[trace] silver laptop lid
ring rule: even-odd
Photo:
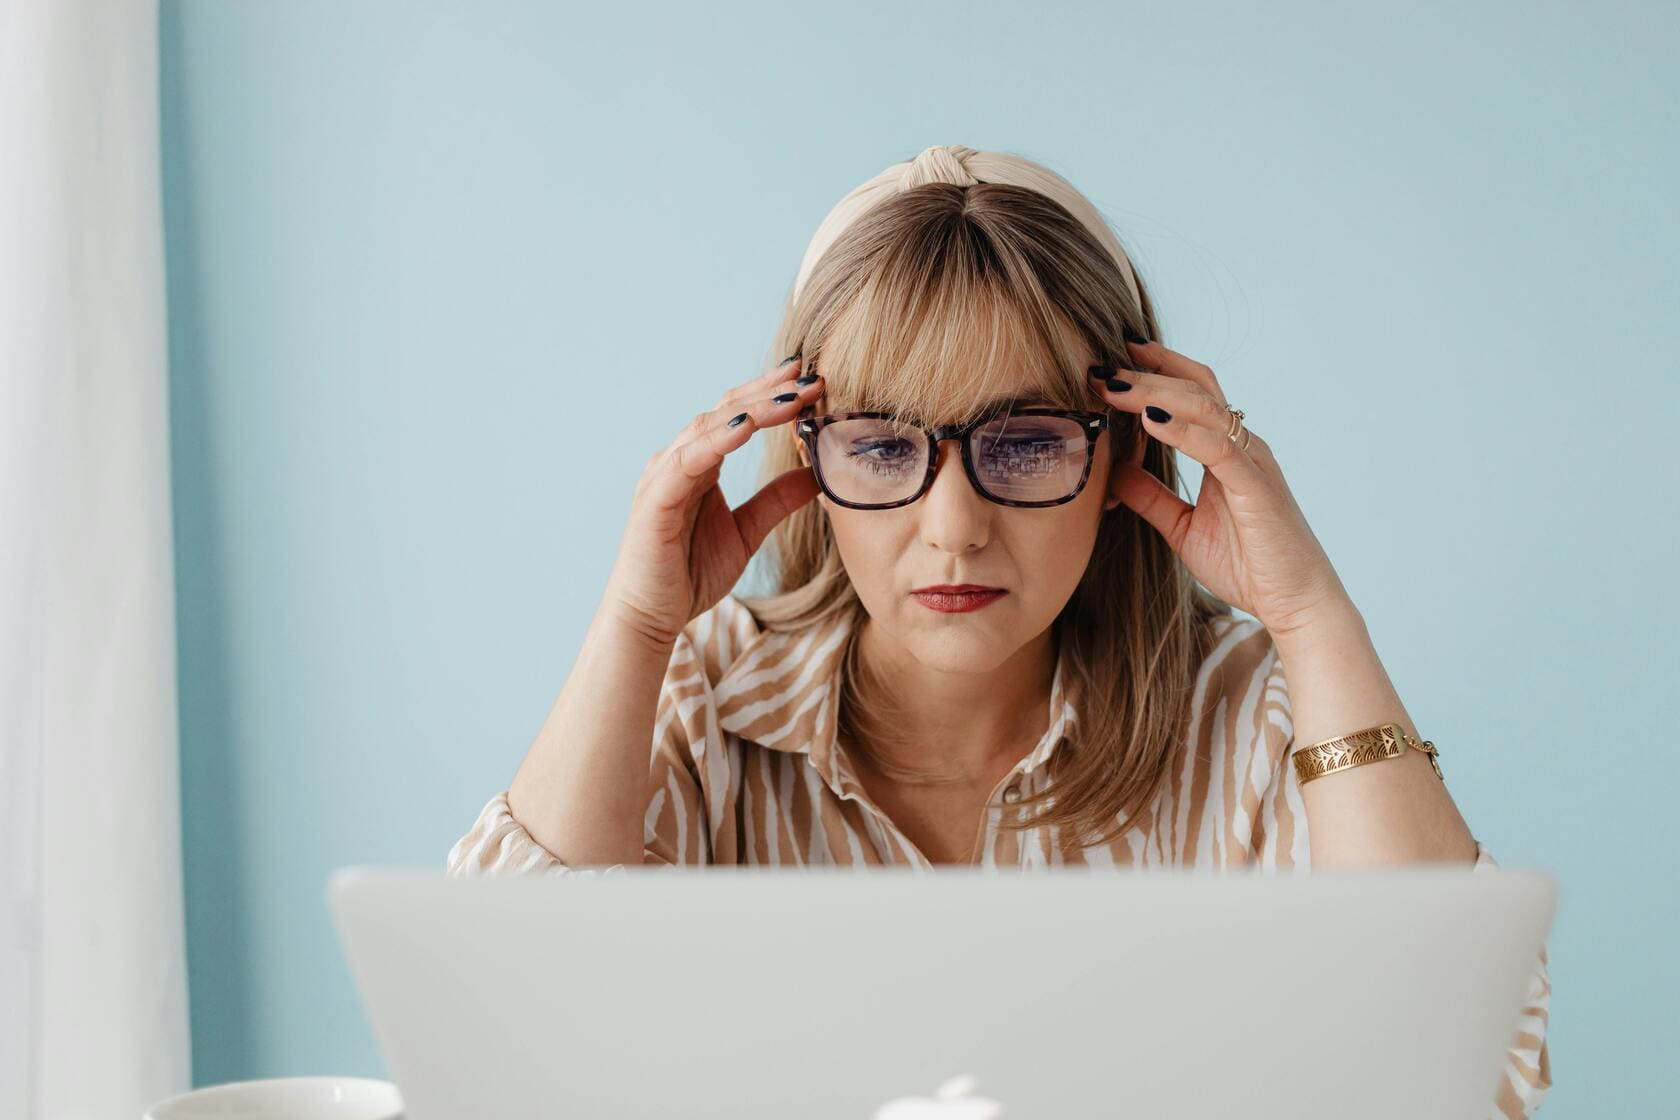
[[[1278,874],[1068,868],[1022,875],[957,868],[786,869],[677,866],[602,876],[447,879],[441,872],[344,868],[331,879],[328,899],[377,1040],[414,1120],[549,1117],[690,1117],[930,1120],[1234,1116],[1324,1120],[1484,1116],[1493,1098],[1532,968],[1556,910],[1556,882],[1544,871],[1507,867],[1491,873],[1435,867]]]

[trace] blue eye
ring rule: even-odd
[[[856,440],[844,453],[848,460],[861,463],[878,474],[887,469],[897,468],[919,460],[919,452],[909,441],[894,439],[883,439],[870,441]]]

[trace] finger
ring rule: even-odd
[[[721,413],[725,420],[739,413],[740,405],[788,391],[803,389],[818,382],[820,374],[804,372],[801,359],[797,356],[756,379],[732,389],[720,397],[712,410],[712,414]],[[697,430],[709,425],[697,423],[690,426]]]
[[[791,391],[803,391],[820,382],[820,375],[800,373],[800,359],[796,356],[760,377],[730,390],[720,397],[712,409],[696,414],[672,441],[667,450],[696,437],[715,426],[739,414],[743,405]]]
[[[1168,348],[1156,341],[1142,343],[1126,340],[1127,351],[1145,369],[1188,380],[1205,390],[1222,405],[1227,404],[1227,398],[1211,368]]]
[[[802,354],[795,354],[756,377],[731,389],[719,398],[717,409],[742,400],[751,400],[774,391],[774,387],[785,381],[790,381],[802,375],[804,363]]]
[[[1099,393],[1106,404],[1120,411],[1135,414],[1146,433],[1159,436],[1150,425],[1142,424],[1148,406],[1154,405],[1163,409],[1174,418],[1195,418],[1229,442],[1227,435],[1231,426],[1231,415],[1224,406],[1190,383],[1164,375],[1141,371],[1120,370],[1116,375],[1128,389],[1115,389],[1107,381],[1099,382]],[[1240,428],[1237,440],[1244,445],[1239,450],[1265,474],[1276,474],[1278,468],[1268,443],[1251,429],[1245,438]],[[1186,453],[1195,454],[1191,447],[1185,447]],[[1104,371],[1113,367],[1092,367]],[[1198,441],[1196,446],[1205,447],[1205,443]]]
[[[1222,399],[1211,395],[1198,385],[1172,376],[1144,371],[1121,371],[1097,384],[1106,404],[1123,411],[1141,415],[1150,404],[1161,407],[1173,415],[1196,420],[1222,432],[1230,428],[1230,415]]]
[[[1155,404],[1146,406],[1142,415],[1142,423],[1146,432],[1168,445],[1185,452],[1198,461],[1222,483],[1236,490],[1253,485],[1260,480],[1264,473],[1247,451],[1242,449],[1225,434],[1229,427],[1229,415],[1204,393],[1194,389],[1183,401],[1184,412],[1176,414]],[[1225,417],[1222,425],[1216,417]]]
[[[766,399],[745,403],[733,417],[723,418],[724,409],[711,415],[714,421],[678,438],[655,469],[655,481],[650,487],[657,503],[666,508],[683,504],[697,491],[710,486],[724,458],[749,440],[754,431],[786,423],[795,418],[803,407],[821,394],[821,381],[810,385],[788,390]]]
[[[783,473],[760,489],[756,494],[734,510],[743,541],[749,554],[756,552],[770,532],[789,515],[816,497],[820,489],[810,467],[799,467]]]
[[[1121,463],[1116,466],[1120,472],[1115,481],[1116,492],[1121,501],[1156,529],[1176,553],[1190,527],[1193,507],[1175,494],[1153,474],[1132,463]]]
[[[803,355],[796,353],[781,361],[759,376],[744,384],[740,389],[773,384],[783,379],[794,377],[803,363]]]

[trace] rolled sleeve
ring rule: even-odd
[[[1488,1114],[1489,1120],[1520,1120],[1534,1115],[1552,1085],[1547,1034],[1551,988],[1549,978],[1546,946],[1542,945],[1528,983],[1524,1004],[1515,1027],[1497,1092]],[[1474,874],[1494,871],[1500,866],[1485,846],[1478,840]]]
[[[576,868],[564,863],[540,845],[512,815],[504,790],[490,799],[483,808],[471,829],[453,847],[447,856],[446,869],[448,876],[459,878],[497,875],[541,874],[599,875],[622,869],[622,865],[615,864],[605,868]]]

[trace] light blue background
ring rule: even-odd
[[[1459,806],[1502,862],[1553,868],[1564,893],[1552,946],[1554,1117],[1668,1113],[1680,978],[1675,865],[1677,474],[1676,6],[1670,5],[1055,4],[619,5],[165,2],[162,29],[187,896],[196,1082],[285,1074],[382,1071],[323,904],[326,875],[352,861],[438,865],[486,799],[504,787],[555,697],[602,590],[640,467],[690,416],[773,359],[768,339],[809,234],[839,196],[883,167],[938,142],[1019,151],[1064,173],[1110,216],[1158,298],[1168,345],[1208,362],[1268,441],[1368,621],[1413,717],[1438,743]],[[757,442],[724,475],[732,502],[750,493]]]

